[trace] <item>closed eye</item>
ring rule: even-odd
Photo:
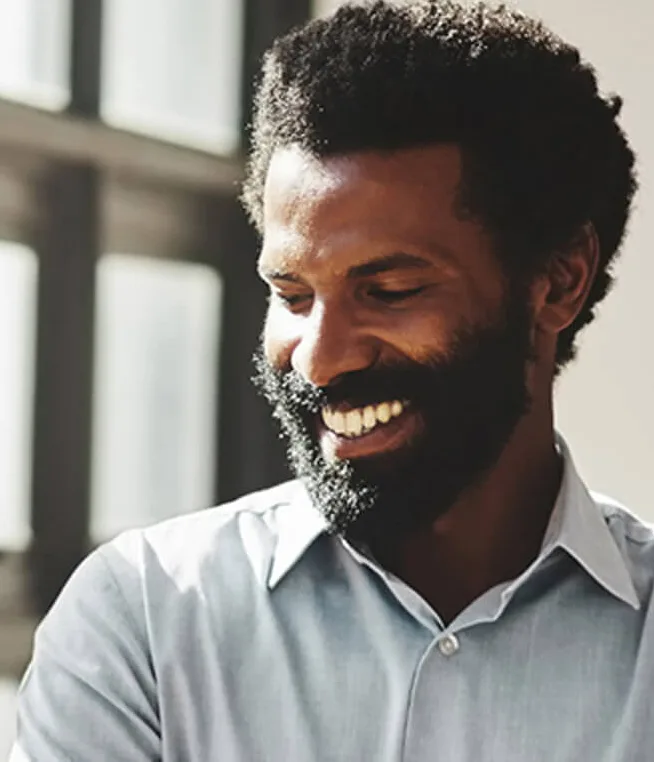
[[[290,308],[299,306],[303,301],[310,299],[310,296],[303,294],[285,294],[280,292],[272,291],[270,295],[271,298],[277,300],[286,306]]]
[[[420,286],[411,289],[397,290],[390,290],[378,288],[370,288],[367,293],[374,298],[389,304],[402,301],[418,294],[425,290],[426,286]]]

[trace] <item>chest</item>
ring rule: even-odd
[[[646,759],[654,744],[654,711],[651,699],[653,652],[639,629],[605,616],[593,622],[570,615],[555,617],[545,609],[517,612],[500,623],[469,627],[448,640],[417,625],[394,609],[372,604],[363,609],[346,598],[305,609],[306,600],[263,619],[254,612],[232,632],[200,610],[185,620],[186,642],[197,641],[162,660],[158,672],[164,762],[261,762],[371,760],[378,762],[526,762],[629,762]]]

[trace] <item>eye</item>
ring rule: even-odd
[[[277,291],[271,291],[270,296],[271,299],[279,302],[286,307],[290,309],[297,309],[301,308],[303,304],[309,302],[311,297],[306,294],[294,294],[284,293]]]
[[[389,304],[399,302],[419,294],[420,293],[425,290],[426,286],[421,286],[410,289],[396,290],[383,289],[377,287],[373,287],[368,290],[368,294],[374,298]]]

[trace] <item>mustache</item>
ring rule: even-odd
[[[334,407],[344,403],[356,408],[397,399],[408,399],[414,401],[431,395],[434,391],[434,366],[406,362],[401,365],[388,365],[346,374],[327,387],[315,387],[294,370],[281,370],[274,367],[266,360],[260,348],[253,357],[255,373],[251,380],[267,400],[274,405],[282,402],[287,407],[310,414],[317,414],[326,405]]]

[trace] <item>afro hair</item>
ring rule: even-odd
[[[463,173],[458,206],[461,214],[479,220],[491,234],[500,258],[510,276],[528,278],[543,270],[553,255],[567,252],[588,224],[592,224],[599,240],[600,264],[585,305],[573,323],[558,336],[557,371],[575,355],[575,334],[595,317],[595,307],[607,293],[612,282],[611,270],[625,231],[635,188],[634,155],[617,121],[622,100],[600,95],[594,69],[581,60],[579,51],[553,34],[541,23],[505,7],[492,7],[483,2],[468,7],[446,0],[425,0],[399,5],[383,0],[365,4],[346,4],[330,17],[312,21],[277,40],[266,54],[256,92],[251,151],[242,198],[253,224],[262,232],[263,187],[271,158],[276,149],[294,144],[318,157],[369,150],[390,151],[444,142],[459,144],[463,158]]]

